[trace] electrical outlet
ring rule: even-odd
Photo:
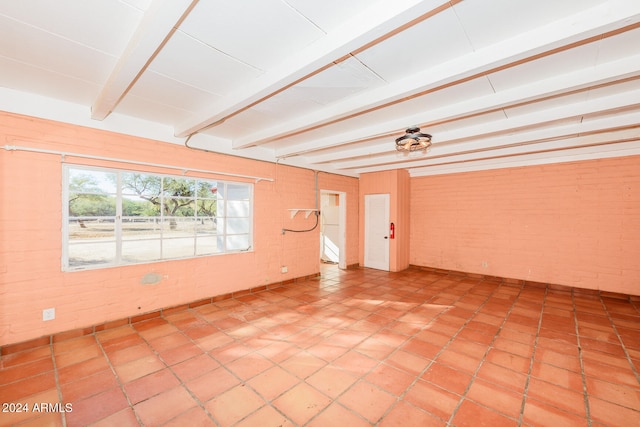
[[[47,321],[54,320],[55,318],[55,308],[47,308],[49,309],[44,309],[42,312],[42,319],[43,321]]]
[[[281,269],[281,273],[283,273],[283,274],[288,272],[288,267],[286,266],[282,266]]]
[[[481,264],[483,268],[488,268],[488,262],[486,261],[482,261],[482,264]]]

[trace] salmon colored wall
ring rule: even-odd
[[[411,188],[412,236],[410,248],[412,264],[482,274],[590,289],[640,295],[640,156],[627,157],[437,176],[412,178]]]
[[[368,194],[390,194],[390,211],[389,220],[395,224],[395,239],[390,240],[390,271],[400,271],[409,267],[410,224],[408,220],[409,214],[409,198],[410,180],[407,170],[393,170],[371,173],[360,174],[360,206],[364,206],[364,196]],[[360,210],[360,240],[359,261],[360,265],[364,265],[364,209]]]
[[[218,295],[319,273],[319,231],[281,234],[282,228],[308,228],[314,224],[314,217],[305,218],[299,214],[291,220],[288,208],[315,208],[315,173],[309,170],[192,150],[182,146],[7,113],[0,113],[0,145],[12,145],[85,154],[273,178],[275,182],[260,181],[254,185],[254,252],[73,272],[61,272],[62,206],[62,156],[29,152],[0,150],[0,346],[55,333],[85,327]],[[356,228],[356,232],[350,231],[347,237],[347,260],[356,263],[358,250],[357,223],[358,179],[320,174],[321,180],[335,190],[348,192],[348,227]],[[65,162],[177,174],[181,172],[65,156]],[[141,278],[148,273],[159,273],[164,279],[156,285],[141,285]],[[42,309],[56,308],[56,320],[42,322]],[[189,173],[208,178],[231,179],[226,177]],[[282,274],[280,268],[286,265],[289,273]]]
[[[410,214],[410,190],[411,180],[408,171],[404,170],[398,170],[396,175],[397,179],[397,208],[396,239],[395,237],[397,250],[396,257],[396,269],[392,271],[400,271],[410,267],[410,239],[411,235]]]

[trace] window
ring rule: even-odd
[[[73,270],[140,263],[252,250],[252,204],[253,184],[219,181],[121,170],[63,165],[65,208],[63,223],[63,270]]]

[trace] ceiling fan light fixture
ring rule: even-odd
[[[406,130],[406,134],[400,137],[395,140],[396,144],[396,150],[403,152],[410,153],[408,152],[422,151],[426,153],[432,145],[431,141],[432,137],[430,134],[422,133],[420,132],[420,128],[416,127],[411,127]]]

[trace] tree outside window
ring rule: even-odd
[[[118,265],[251,250],[251,203],[253,186],[249,184],[120,170],[77,167],[67,165],[66,195],[68,208],[65,217],[65,243],[66,253],[62,268],[72,270],[108,265]]]

